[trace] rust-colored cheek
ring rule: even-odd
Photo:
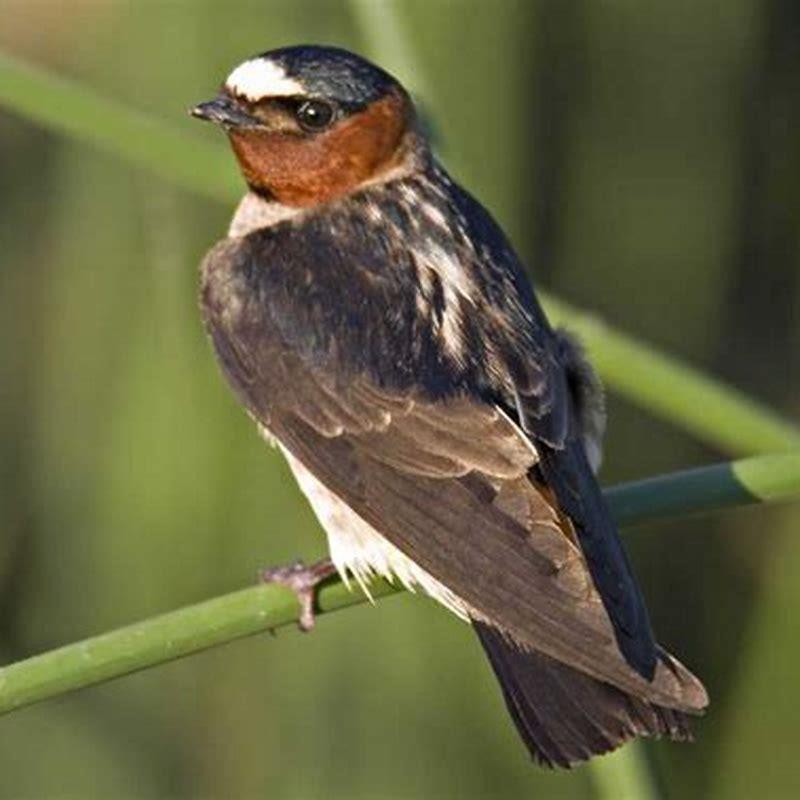
[[[294,135],[283,132],[237,130],[230,134],[230,141],[248,185],[267,192],[282,204],[302,207],[328,201],[357,189],[360,185],[394,166],[399,159],[399,150],[407,125],[407,101],[398,95],[391,94],[373,104],[364,111],[347,119],[326,133],[309,136]]]

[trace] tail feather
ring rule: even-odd
[[[522,651],[511,644],[496,630],[476,621],[474,626],[501,686],[506,704],[519,732],[533,759],[546,766],[568,767],[597,755],[611,751],[630,739],[641,736],[669,736],[672,740],[691,740],[689,720],[685,713],[653,704],[631,695],[539,653]],[[658,653],[666,661],[670,656]]]

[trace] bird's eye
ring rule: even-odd
[[[305,100],[297,108],[296,112],[296,117],[301,126],[307,131],[314,132],[322,130],[330,125],[335,115],[335,110],[329,103],[319,100]]]

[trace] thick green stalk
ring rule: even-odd
[[[293,594],[278,585],[248,588],[39,655],[0,669],[0,714],[72,691],[173,660],[243,637],[295,624],[299,611]],[[719,508],[800,497],[800,452],[760,457],[666,476],[612,488],[606,494],[621,525],[673,514],[715,510]],[[319,591],[319,609],[322,614],[365,602],[363,594],[348,592],[342,584],[333,580]],[[375,599],[395,592],[399,589],[380,581],[370,588]]]
[[[298,618],[298,609],[294,594],[279,585],[260,585],[251,587],[168,613],[101,635],[48,652],[0,669],[0,714],[46,699],[164,663],[254,634],[295,624]],[[340,582],[334,582],[320,589],[318,596],[320,613],[326,613],[365,601],[364,595],[350,593]],[[397,591],[388,584],[377,583],[370,588],[375,598]]]
[[[620,524],[630,525],[649,520],[756,503],[775,502],[796,498],[800,493],[800,450],[765,455],[678,472],[668,475],[628,483],[606,490],[606,498]]]
[[[602,800],[645,800],[658,797],[659,792],[648,765],[640,741],[633,741],[629,745],[601,758],[591,761],[591,778],[596,797]]]
[[[546,293],[538,292],[552,323],[565,327],[577,334],[586,347],[591,360],[603,378],[614,390],[659,416],[665,418],[728,452],[745,455],[800,449],[800,428],[733,388],[722,383],[666,354],[615,331],[597,316],[580,310]]]
[[[660,416],[687,429],[709,443],[739,455],[800,448],[800,429],[733,389],[648,346],[618,333],[595,316],[578,310],[553,297],[545,297],[547,309],[554,321],[570,328],[583,338],[603,378],[611,388]],[[49,129],[95,145],[183,187],[223,201],[232,201],[241,191],[231,160],[222,147],[215,147],[117,103],[104,98],[79,85],[0,53],[0,104]],[[399,60],[409,58],[407,45],[397,44],[393,50]],[[364,3],[358,2],[359,19],[369,20]],[[405,67],[408,74],[417,74],[413,68]]]

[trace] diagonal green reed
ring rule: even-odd
[[[666,354],[649,345],[632,339],[616,331],[597,316],[578,309],[548,294],[539,292],[551,321],[576,333],[586,348],[590,359],[607,384],[619,394],[633,400],[653,414],[663,418],[727,452],[741,456],[796,449],[800,447],[800,428],[741,392]]]
[[[221,147],[209,144],[178,129],[97,93],[77,82],[65,79],[39,67],[31,65],[0,52],[0,104],[26,119],[56,133],[96,147],[136,166],[145,168],[181,187],[218,200],[235,200],[242,192],[241,183],[237,181],[229,159]]]

